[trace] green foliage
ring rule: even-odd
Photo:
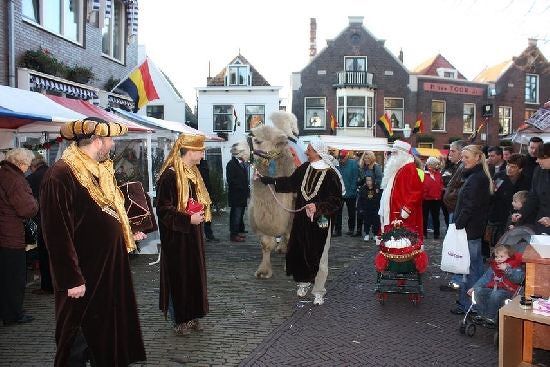
[[[221,171],[214,170],[210,172],[210,183],[211,189],[209,193],[212,201],[212,212],[214,213],[219,212],[222,208],[226,207],[227,201],[227,191],[223,183],[223,177]]]
[[[104,86],[104,90],[109,91],[111,91],[114,87],[118,85],[120,81],[120,79],[115,79],[112,75],[107,81]]]
[[[40,72],[52,75],[57,76],[63,77],[66,72],[66,66],[61,62],[56,59],[49,51],[45,49],[40,48],[37,50],[27,50],[22,56],[19,65],[22,67],[34,70]]]
[[[75,66],[71,68],[67,68],[65,75],[66,79],[73,81],[77,83],[85,84],[94,79],[95,77],[93,72],[91,68],[80,66]]]

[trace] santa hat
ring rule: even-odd
[[[411,150],[411,145],[408,143],[400,140],[396,140],[393,144],[392,150],[399,150],[404,152],[410,154]]]

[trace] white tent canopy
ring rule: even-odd
[[[200,135],[206,135],[199,130],[193,128],[181,122],[171,121],[156,118],[143,115],[134,114],[117,108],[113,109],[122,116],[140,121],[141,122],[152,125],[159,128],[175,132],[182,133]]]
[[[362,151],[386,151],[390,149],[386,138],[372,137],[338,136],[340,135],[304,135],[298,139],[306,145],[311,141],[318,139],[324,142],[329,148],[341,150],[343,149],[347,150]]]

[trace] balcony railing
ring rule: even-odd
[[[373,86],[373,74],[365,72],[357,71],[341,71],[337,73],[337,85],[342,86]]]

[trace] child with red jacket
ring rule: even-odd
[[[423,227],[424,237],[427,238],[427,228],[429,215],[431,214],[434,233],[434,239],[438,239],[440,236],[440,212],[442,195],[444,187],[442,176],[439,170],[440,161],[435,157],[429,157],[426,163],[426,169],[423,184]]]
[[[494,326],[497,314],[499,309],[503,304],[505,299],[512,298],[523,281],[525,274],[522,265],[522,257],[520,253],[515,253],[509,245],[497,245],[494,249],[494,259],[490,261],[490,266],[484,274],[467,293],[471,296],[474,292],[479,317],[489,326]]]

